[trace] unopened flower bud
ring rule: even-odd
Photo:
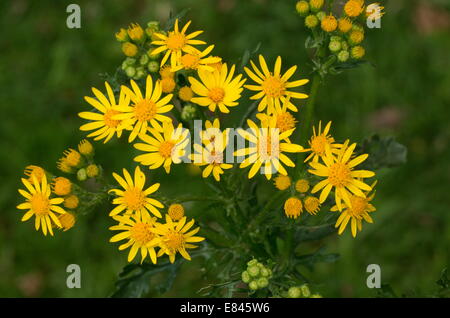
[[[247,271],[243,271],[245,272],[242,272],[241,277],[243,282],[245,283],[249,283],[251,279],[251,278],[248,272]]]
[[[350,55],[350,54],[347,50],[343,50],[339,52],[337,56],[339,62],[345,62],[349,59]]]
[[[302,16],[306,16],[309,12],[309,5],[307,1],[298,1],[296,4],[296,10],[298,14]]]
[[[300,286],[301,292],[304,297],[309,297],[311,294],[310,290],[307,284],[302,284],[304,285]]]
[[[308,28],[312,29],[316,27],[319,23],[319,19],[314,15],[310,15],[305,18],[305,26]]]
[[[341,43],[337,41],[331,41],[329,45],[329,50],[334,53],[339,52],[341,49]]]
[[[128,66],[127,68],[126,66],[125,72],[128,77],[134,77],[136,73],[136,69],[134,67],[130,66]]]
[[[155,61],[150,61],[147,66],[149,72],[154,73],[158,72],[159,70],[159,63]]]
[[[269,282],[267,278],[263,277],[257,280],[258,287],[260,288],[264,288],[268,286]]]
[[[290,287],[287,293],[288,298],[299,298],[303,295],[302,294],[301,288],[296,286],[297,287]]]
[[[77,171],[77,179],[80,181],[85,181],[87,178],[87,174],[86,169],[82,168]]]
[[[144,54],[140,57],[139,62],[141,65],[145,65],[149,62],[149,58],[147,54]]]
[[[255,265],[248,267],[248,269],[247,270],[250,276],[255,277],[259,276],[260,272],[260,268],[256,265]]]
[[[252,290],[257,290],[258,288],[259,287],[257,282],[255,281],[251,281],[249,284],[249,288]]]

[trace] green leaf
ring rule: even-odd
[[[331,253],[327,254],[323,252],[325,252],[325,247],[322,247],[318,249],[318,250],[311,254],[299,255],[301,256],[296,257],[295,261],[298,265],[302,265],[307,267],[308,269],[313,270],[315,264],[318,263],[333,263],[337,261],[339,259],[340,255],[335,253]]]
[[[328,224],[317,226],[302,226],[298,227],[296,231],[294,236],[295,242],[299,243],[300,242],[320,240],[321,239],[336,232],[336,229],[333,222]]]
[[[381,137],[378,135],[374,135],[369,138],[363,141],[361,149],[360,148],[361,153],[365,153],[369,154],[369,156],[362,166],[368,169],[373,170],[379,169],[385,167],[394,167],[406,163],[407,159],[407,148],[403,145],[399,143],[392,137]]]
[[[123,298],[134,298],[141,297],[149,293],[152,289],[160,294],[167,292],[171,287],[176,276],[177,271],[183,260],[179,259],[172,264],[169,262],[155,265],[151,264],[144,264],[140,265],[136,264],[127,264],[119,275],[119,278],[116,283],[116,290],[110,297]],[[167,276],[162,283],[155,285],[151,285],[152,279],[156,274],[165,272]]]

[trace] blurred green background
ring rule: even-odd
[[[261,51],[272,64],[277,55],[282,55],[285,68],[296,63],[303,78],[310,76],[311,67],[303,43],[307,35],[296,12],[294,0],[229,0],[201,1],[195,0],[77,1],[82,11],[82,29],[67,29],[66,24],[66,6],[74,1],[57,1],[5,0],[0,3],[0,105],[1,109],[0,146],[0,296],[55,297],[102,297],[111,294],[117,274],[126,263],[126,254],[118,252],[117,245],[109,244],[111,220],[107,216],[107,206],[79,222],[72,230],[48,238],[35,231],[32,222],[20,223],[21,214],[15,208],[20,199],[17,191],[24,166],[34,163],[56,172],[55,163],[65,148],[74,147],[84,135],[77,129],[83,121],[75,114],[88,108],[82,97],[90,94],[90,87],[102,87],[101,72],[113,73],[123,60],[119,44],[115,41],[114,32],[132,22],[145,23],[150,20],[167,20],[170,11],[177,12],[185,8],[192,8],[186,16],[194,21],[191,28],[205,30],[203,39],[216,45],[214,53],[236,64],[246,49],[253,49],[261,41]],[[408,147],[408,163],[400,167],[379,171],[379,184],[375,204],[379,210],[373,215],[375,224],[366,224],[357,239],[352,239],[348,232],[341,236],[330,236],[319,245],[328,245],[327,251],[342,254],[337,263],[321,265],[308,274],[316,289],[327,297],[374,297],[377,292],[366,287],[366,266],[373,263],[381,265],[383,283],[389,283],[399,295],[424,296],[432,294],[441,270],[450,264],[450,198],[449,194],[450,158],[450,6],[447,0],[433,1],[386,0],[386,14],[382,21],[382,28],[368,31],[366,43],[368,59],[373,63],[328,79],[320,91],[316,108],[316,118],[334,121],[334,134],[339,139],[350,137],[357,142],[375,132],[384,135],[392,135]],[[108,172],[134,167],[129,148],[123,139],[105,145],[97,143],[97,158]],[[193,296],[204,283],[195,262],[183,267],[190,275],[181,275],[168,296]],[[174,175],[153,174],[152,178],[161,180],[164,193],[175,193],[185,187],[185,171],[179,167]],[[82,289],[66,288],[66,266],[72,263],[80,264],[82,271]],[[203,212],[199,208],[192,207],[192,214]]]

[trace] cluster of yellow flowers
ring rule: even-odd
[[[18,205],[17,208],[23,210],[28,210],[23,217],[21,221],[28,221],[34,214],[36,231],[41,229],[45,236],[49,232],[53,237],[53,228],[59,228],[66,231],[72,228],[76,221],[77,209],[80,204],[80,196],[82,189],[68,178],[61,176],[55,176],[41,167],[34,165],[30,165],[25,168],[24,174],[28,178],[22,178],[22,182],[28,191],[19,188],[19,192],[27,201]],[[78,151],[71,148],[67,149],[57,163],[57,168],[63,172],[69,174],[76,174],[78,181],[84,181],[90,178],[98,178],[101,172],[101,168],[93,162],[94,150],[93,144],[86,140],[82,140],[78,146]]]
[[[204,241],[203,237],[195,236],[200,228],[191,229],[194,223],[194,219],[188,222],[181,204],[171,204],[165,216],[165,224],[158,221],[163,217],[158,210],[165,206],[159,201],[149,196],[159,189],[160,184],[156,183],[145,189],[146,176],[138,167],[134,170],[134,179],[127,170],[123,168],[123,177],[113,172],[114,177],[123,189],[113,189],[109,191],[117,196],[112,203],[117,206],[110,212],[110,216],[119,223],[109,229],[122,232],[113,236],[109,242],[114,242],[126,240],[128,241],[119,246],[119,250],[130,248],[127,261],[131,262],[139,250],[141,255],[141,264],[148,255],[152,262],[156,264],[157,258],[163,255],[168,255],[170,262],[174,262],[176,254],[180,253],[187,261],[191,259],[186,250],[197,247],[194,243]],[[154,248],[159,248],[158,253]]]
[[[363,0],[347,0],[342,8],[342,14],[338,17],[331,12],[330,6],[325,3],[325,0],[311,0],[307,1],[303,0],[297,2],[296,7],[297,12],[305,18],[305,26],[313,31],[319,28],[328,35],[328,47],[332,54],[336,55],[337,59],[341,62],[345,62],[351,58],[357,60],[362,58],[365,54],[365,50],[362,45],[365,35],[364,26],[366,23],[367,18],[372,18],[380,19],[382,15],[382,8],[377,2],[366,6]],[[330,12],[322,11],[326,6]]]

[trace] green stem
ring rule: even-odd
[[[305,147],[308,139],[309,133],[311,130],[315,103],[318,90],[320,85],[321,79],[319,74],[315,74],[312,81],[311,90],[309,95],[308,100],[303,110],[299,112],[300,116],[299,121],[301,126],[300,145]],[[301,171],[302,163],[304,159],[304,153],[299,153],[297,157],[296,170],[295,174],[298,178]]]

